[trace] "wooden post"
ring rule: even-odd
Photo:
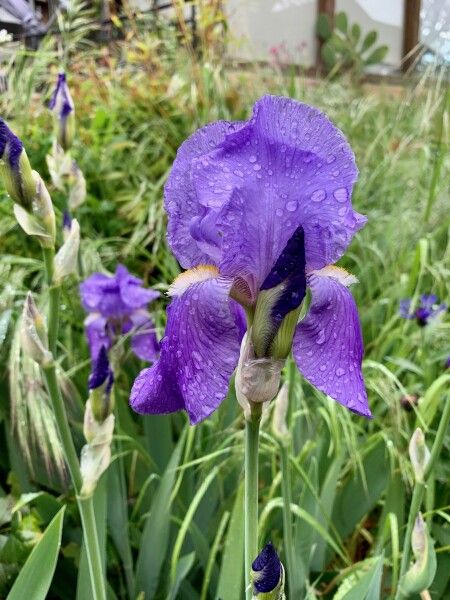
[[[404,12],[403,35],[403,55],[402,70],[407,71],[416,60],[419,41],[420,19],[421,0],[404,0]],[[409,56],[405,58],[408,54]]]
[[[334,22],[335,8],[335,0],[317,0],[317,18],[321,14],[326,14],[332,23]],[[321,52],[322,46],[324,42],[316,34],[316,67],[318,71],[322,71],[324,66],[322,61]]]

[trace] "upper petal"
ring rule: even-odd
[[[134,384],[131,392],[130,401],[132,407],[136,412],[159,414],[185,409],[188,413],[192,425],[204,419],[216,409],[228,393],[229,381],[238,361],[239,353],[239,333],[234,314],[230,309],[229,289],[232,283],[214,277],[191,284],[180,296],[174,297],[168,309],[166,332],[161,344],[160,358],[152,367],[141,372]]]
[[[222,260],[226,262],[229,272],[233,266],[227,258],[230,247],[239,260],[235,270],[241,271],[246,267],[256,271],[259,282],[263,281],[295,230],[301,225],[305,233],[306,259],[307,270],[318,269],[337,260],[344,252],[356,231],[364,224],[366,218],[353,211],[351,203],[352,188],[358,174],[353,153],[343,134],[317,109],[284,97],[265,96],[255,104],[253,116],[247,123],[228,135],[215,149],[192,162],[192,180],[198,201],[206,210],[201,223],[208,221],[208,231],[211,232],[212,215],[217,215],[216,227],[222,250]]]
[[[371,416],[361,369],[363,350],[363,342],[357,308],[353,298],[348,289],[334,277],[312,274],[309,278],[309,283],[312,293],[311,307],[305,319],[298,325],[294,339],[293,352],[298,368],[309,382],[354,412],[366,416]]]
[[[132,334],[131,347],[135,355],[141,359],[150,362],[154,362],[158,356],[159,350],[159,344],[156,335],[154,323],[147,311],[140,310],[133,313],[130,318],[132,322],[134,330]]]
[[[125,266],[119,264],[117,267],[115,277],[118,283],[120,294],[120,299],[124,306],[132,310],[143,308],[147,306],[151,302],[160,296],[159,292],[154,290],[142,287],[142,280],[131,275]]]
[[[221,121],[210,124],[198,130],[180,146],[164,189],[165,207],[169,217],[168,226],[168,241],[173,252],[183,268],[189,268],[198,264],[216,262],[215,249],[217,242],[216,231],[211,229],[208,219],[203,220],[208,211],[199,204],[191,179],[192,167],[193,160],[208,153],[224,140],[227,134],[239,127],[239,123],[233,123]]]
[[[102,346],[108,351],[111,346],[112,342],[107,329],[107,319],[97,313],[93,313],[88,316],[85,321],[85,327],[91,359],[95,361],[98,356]]]

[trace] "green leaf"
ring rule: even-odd
[[[351,28],[350,33],[350,38],[353,44],[356,45],[359,41],[361,37],[361,28],[359,24],[355,23],[354,23]]]
[[[328,40],[331,36],[332,32],[330,21],[327,15],[322,13],[318,16],[316,24],[316,32],[319,37],[324,41]]]
[[[337,62],[337,58],[335,53],[330,43],[326,43],[326,44],[322,46],[321,52],[321,56],[324,62],[327,69],[332,69]]]
[[[192,552],[180,558],[177,562],[176,571],[174,581],[169,594],[169,600],[176,600],[178,591],[182,582],[187,576],[193,565],[195,561],[195,552]]]
[[[27,598],[35,600],[44,600],[47,596],[55,570],[60,547],[65,506],[63,507],[50,523],[38,544],[33,549],[31,553],[20,572],[6,600],[23,600]]]
[[[233,600],[243,597],[244,553],[244,528],[243,501],[244,487],[242,481],[237,492],[226,538],[221,567],[219,581],[216,593],[214,597],[223,600]]]
[[[368,49],[374,45],[378,37],[378,33],[374,30],[368,33],[365,37],[362,44],[361,49],[361,53],[363,53],[368,50]]]
[[[380,46],[373,51],[364,61],[364,64],[367,65],[377,64],[382,62],[386,56],[389,50],[388,46],[384,45],[385,46]]]
[[[340,12],[336,14],[335,20],[335,24],[336,28],[344,34],[346,35],[348,30],[348,21],[347,16],[345,12]]]
[[[145,597],[152,598],[156,590],[161,570],[166,554],[169,541],[171,508],[171,496],[184,442],[185,437],[183,433],[172,455],[154,498],[150,514],[147,519],[140,542],[140,549],[136,569],[135,597],[141,592],[145,592]]]
[[[383,570],[383,562],[384,556],[382,555],[361,562],[356,564],[352,574],[343,581],[332,600],[380,600],[381,585]]]

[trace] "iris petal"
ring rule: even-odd
[[[363,351],[362,335],[356,305],[349,290],[334,278],[314,274],[309,277],[309,286],[312,292],[312,300],[309,312],[305,318],[298,326],[294,337],[293,352],[299,370],[310,383],[351,410],[361,415],[371,417],[367,401],[367,396],[361,371]]]
[[[168,309],[168,317],[165,335],[162,341],[160,359],[152,367],[141,372],[134,384],[131,393],[130,402],[133,409],[140,413],[160,414],[185,409],[192,424],[197,423],[211,414],[227,395],[230,378],[237,364],[239,356],[239,332],[236,324],[235,313],[230,310],[229,294],[231,283],[218,278],[211,278],[190,285],[180,296],[174,297]]]

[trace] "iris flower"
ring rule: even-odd
[[[254,597],[257,598],[260,596],[266,598],[279,598],[283,592],[284,584],[284,568],[273,545],[269,542],[263,549],[258,556],[252,563],[252,573],[254,592]]]
[[[411,310],[412,300],[408,298],[400,301],[399,313],[402,318],[409,319],[415,319],[418,325],[422,327],[426,326],[447,309],[447,304],[439,302],[438,297],[434,294],[423,294],[420,298],[419,305],[413,310]]]
[[[83,307],[89,314],[85,322],[86,332],[92,360],[96,361],[102,346],[108,351],[121,334],[131,333],[131,346],[134,353],[140,358],[151,362],[155,360],[158,354],[159,346],[154,330],[154,326],[146,307],[160,295],[158,291],[142,288],[142,281],[129,273],[125,266],[119,264],[113,277],[99,273],[95,273],[86,279],[80,286],[80,291]]]
[[[353,153],[343,134],[317,109],[284,97],[265,96],[255,104],[252,118],[245,122],[216,122],[201,128],[180,146],[165,188],[165,207],[168,214],[168,241],[178,261],[186,270],[171,285],[166,329],[158,362],[141,372],[134,384],[130,399],[131,406],[139,413],[165,413],[185,409],[194,425],[213,412],[227,395],[230,379],[238,363],[244,310],[256,359],[285,359],[291,349],[299,370],[310,383],[356,413],[370,416],[361,368],[363,345],[356,305],[347,287],[357,279],[334,264],[344,254],[354,235],[366,223],[366,218],[352,210],[351,195],[357,172]],[[310,303],[307,315],[298,323],[307,291]]]

